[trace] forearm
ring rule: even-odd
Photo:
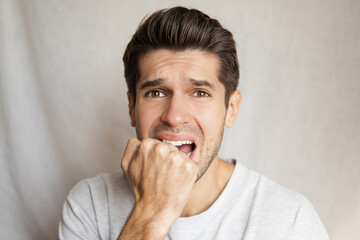
[[[137,206],[139,207],[135,207],[132,213],[129,217],[118,239],[119,240],[145,240],[149,239],[154,240],[163,240],[166,236],[169,231],[172,224],[175,221],[171,219],[166,219],[162,216],[144,208]]]

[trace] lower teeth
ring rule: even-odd
[[[192,151],[191,151],[187,153],[187,154],[189,158],[192,153]]]

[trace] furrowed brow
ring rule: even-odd
[[[214,89],[215,89],[214,85],[209,82],[210,81],[204,80],[198,80],[189,78],[189,80],[188,81],[193,85],[201,87],[202,86],[208,87]]]
[[[164,81],[163,79],[159,78],[154,80],[149,80],[144,82],[140,85],[139,90],[145,89],[145,88],[157,86],[163,83]]]

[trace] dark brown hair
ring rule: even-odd
[[[134,101],[136,100],[136,85],[140,77],[139,61],[142,56],[154,50],[165,49],[176,51],[181,51],[189,49],[195,49],[208,52],[216,55],[220,61],[220,69],[218,75],[219,80],[225,87],[225,104],[227,108],[230,95],[236,90],[239,79],[239,66],[236,52],[236,48],[232,33],[222,27],[218,21],[195,9],[189,9],[182,7],[175,7],[168,9],[163,9],[156,12],[144,19],[128,44],[123,57],[125,77],[128,89]]]

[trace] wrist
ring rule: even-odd
[[[156,207],[147,205],[142,203],[143,202],[138,202],[135,206],[131,214],[120,235],[119,239],[129,239],[133,240],[135,239],[139,239],[163,240],[169,232],[171,226],[176,218],[170,218],[171,214],[166,214],[166,211],[160,213],[156,209]]]
[[[156,235],[160,235],[164,238],[168,233],[173,223],[177,217],[168,210],[162,208],[165,206],[158,206],[150,205],[140,201],[135,206],[133,212],[134,216],[139,216],[145,231]],[[155,237],[150,239],[156,239]]]

